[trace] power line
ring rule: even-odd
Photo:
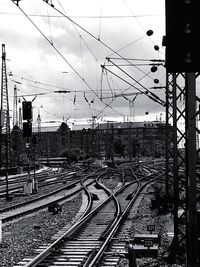
[[[67,16],[62,12],[56,8],[55,7],[54,5],[49,3],[48,1],[42,0],[43,1],[54,9],[65,17],[70,21],[76,25],[78,27],[88,34],[93,38],[98,41],[102,44],[107,48],[125,60],[137,69],[146,75],[149,75],[147,74],[129,61],[129,60],[126,59],[121,55],[117,52],[115,51],[109,46],[104,42],[99,39],[91,33],[76,22],[73,20],[68,16]],[[156,96],[155,94],[156,98],[159,98]],[[135,81],[137,82],[136,79]],[[161,101],[164,103],[162,100]],[[143,88],[143,85],[142,86]]]
[[[130,64],[135,67],[135,68],[141,72],[146,75],[146,74],[143,70],[139,68],[134,64],[127,59],[123,57],[123,56],[113,49],[111,47],[101,40],[84,28],[79,24],[73,20],[67,15],[63,13],[63,12],[59,10],[52,4],[47,1],[43,0],[41,0],[50,6],[67,19],[78,27],[89,35],[96,40],[106,47],[108,49],[121,58],[125,60]]]
[[[79,77],[87,86],[95,95],[98,99],[106,105],[106,107],[109,107],[114,111],[119,114],[120,113],[116,111],[109,105],[111,104],[105,104],[99,97],[96,93],[91,87],[84,79],[74,68],[59,51],[51,42],[45,35],[37,26],[28,16],[19,6],[20,9],[23,13],[26,16],[42,35],[51,45],[70,67]],[[77,23],[63,13],[59,10],[57,9],[51,4],[46,1],[42,0],[46,3],[52,7],[69,20],[84,31],[102,44],[110,50],[119,56],[123,58],[119,53],[115,51],[109,46],[105,43],[100,40],[91,33],[85,29]],[[146,75],[148,75],[136,66],[130,62],[130,64],[131,64]],[[16,4],[13,0],[11,0],[12,2]],[[123,116],[122,114],[119,115]],[[125,60],[127,61],[126,58]]]
[[[83,93],[85,92],[90,93],[94,93],[90,91],[92,90],[86,90],[70,89],[65,87],[53,85],[41,82],[28,79],[15,75],[12,76],[15,76],[23,80],[24,80],[35,83],[35,84],[39,84],[44,85],[58,89],[65,90],[67,89],[68,93]],[[24,83],[16,80],[11,79],[12,82],[22,85],[24,84],[25,85],[28,87],[38,88],[39,89],[48,91],[49,92],[45,93],[42,94],[47,94],[55,92],[43,87],[36,86],[31,84]],[[111,89],[106,88],[102,91],[106,91],[103,93],[108,93],[108,89],[109,90]],[[120,90],[118,91],[124,90],[123,88],[119,88],[114,90]]]
[[[152,97],[155,97],[158,101],[159,99],[160,104],[161,102],[163,106],[164,105],[164,101],[160,99],[157,95],[151,92],[137,80],[135,79],[130,75],[126,72],[113,62],[114,61],[109,60],[113,65],[119,69],[124,73],[130,78],[133,80],[144,89],[149,93],[155,95]],[[136,86],[135,88],[140,91]],[[148,97],[149,97],[149,96],[147,93]]]
[[[21,11],[33,25],[47,41],[56,51],[61,57],[70,67],[85,84],[94,94],[103,104],[107,106],[111,109],[116,113],[121,116],[125,116],[124,115],[115,110],[115,109],[108,104],[103,102],[98,95],[79,73],[67,60],[62,54],[48,38],[39,28],[30,18],[18,5],[14,0],[11,0]],[[66,15],[61,12],[63,15],[63,16],[67,17]],[[49,5],[53,7],[54,6],[48,3]],[[91,36],[92,34],[88,32]]]
[[[98,16],[77,16],[73,15],[69,16],[72,18],[83,19],[116,19],[130,18],[137,17],[150,17],[161,16],[158,14],[154,14],[156,15],[126,15],[116,15]],[[61,15],[55,15],[37,14],[26,14],[30,17],[40,17],[49,18],[47,17],[54,18],[63,18],[63,16]],[[23,14],[18,13],[4,12],[0,12],[0,15],[18,16],[23,16]]]
[[[149,98],[155,102],[156,102],[163,106],[165,105],[164,101],[160,99],[157,95],[151,92],[144,87],[143,87],[147,92],[146,94],[148,97]],[[135,86],[124,79],[110,70],[106,68],[104,67],[106,66],[101,66],[111,73],[123,81],[129,85],[133,87],[140,92],[144,92],[142,90],[136,87]]]

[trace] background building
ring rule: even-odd
[[[166,130],[166,126],[164,122],[132,122],[114,123],[108,122],[104,124],[100,124],[94,129],[71,130],[64,121],[59,127],[53,128],[49,127],[41,128],[41,132],[33,131],[32,138],[27,139],[22,137],[22,132],[18,127],[14,127],[11,135],[12,153],[13,161],[15,165],[22,165],[27,163],[27,155],[29,152],[30,160],[42,158],[48,158],[64,156],[70,161],[75,159],[92,158],[104,158],[109,160],[116,156],[125,157],[131,159],[137,156],[158,157],[165,156]]]

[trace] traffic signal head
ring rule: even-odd
[[[166,37],[165,41],[166,49],[166,68],[168,72],[200,72],[200,40],[199,36],[200,26],[200,1],[196,0],[176,0],[174,1],[170,0],[166,0]]]
[[[32,120],[32,102],[30,101],[23,101],[22,104],[23,120]]]

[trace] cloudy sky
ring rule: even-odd
[[[165,69],[161,64],[155,73],[151,71],[153,61],[149,59],[164,59],[165,50],[162,46],[162,38],[165,33],[164,0],[64,0],[52,0],[53,8],[42,0],[21,0],[18,7],[10,0],[0,0],[0,35],[1,41],[6,47],[10,108],[12,117],[13,103],[13,88],[16,83],[18,96],[23,96],[28,102],[33,100],[34,114],[33,122],[35,122],[39,111],[43,122],[68,120],[68,123],[77,123],[89,122],[92,117],[97,117],[99,122],[109,120],[134,121],[154,120],[161,117],[164,119],[164,107],[147,96],[145,92],[155,93],[161,100],[165,100],[164,89],[152,89],[152,87],[165,85]],[[150,37],[146,33],[150,30],[154,31]],[[154,49],[155,44],[160,50]],[[58,93],[64,89],[65,93]]]

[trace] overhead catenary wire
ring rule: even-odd
[[[56,47],[48,38],[39,28],[28,16],[13,0],[11,0],[21,11],[33,25],[40,33],[47,41],[56,51],[69,66],[78,76],[93,92],[95,95],[95,92],[93,90],[80,74],[78,72],[68,61]]]
[[[139,91],[140,92],[144,93],[148,93],[147,91],[143,92],[145,91],[141,91],[143,90],[135,86],[136,82],[135,83],[135,84],[128,83],[127,81],[119,76],[113,72],[105,68],[105,65],[102,65],[102,73],[107,70],[115,76],[119,78],[128,84],[129,86],[127,89],[123,90],[123,92],[121,94],[125,93],[128,90],[132,87],[133,87]],[[99,112],[98,117],[104,112],[107,107],[106,105],[102,110],[103,111]],[[155,102],[157,102],[158,104],[158,101],[154,98],[150,96],[148,97]],[[113,99],[109,102],[109,106],[110,105],[114,102],[116,98],[111,98]],[[140,81],[141,80],[148,75],[148,73],[146,74],[137,81]],[[101,95],[101,96],[103,100],[102,93]],[[163,104],[159,103],[160,104],[162,105]]]
[[[144,89],[148,91],[147,92],[151,94],[153,94],[154,97],[160,101],[160,104],[161,102],[163,106],[164,105],[164,101],[159,98],[156,94],[154,94],[151,92],[144,86],[140,83],[141,82],[135,79],[121,68],[113,62],[114,61],[109,60],[113,65],[119,69],[130,78],[133,80]],[[136,86],[135,88],[138,90],[138,89]],[[147,93],[148,98],[149,96]]]
[[[155,102],[159,103],[160,105],[165,106],[165,102],[161,100],[158,96],[148,90],[147,91],[146,95],[149,97],[147,98],[149,98]],[[127,81],[127,80],[124,79],[115,73],[108,69],[103,66],[101,67],[103,67],[108,71],[123,81],[137,90],[141,92],[145,92],[143,91]],[[146,90],[145,86],[144,89]]]
[[[129,11],[131,13],[133,18],[135,18],[135,20],[136,20],[138,24],[145,33],[145,30],[141,23],[140,23],[138,19],[135,15],[132,10],[127,3],[126,0],[122,0],[125,5]],[[150,40],[153,45],[154,45],[154,43],[151,37],[149,37]],[[159,50],[158,53],[160,53]]]
[[[79,24],[76,22],[71,18],[58,9],[53,5],[48,2],[48,0],[41,0],[50,6],[55,10],[62,15],[67,19],[73,23],[78,27],[89,35],[96,40],[106,47],[108,49],[114,53],[115,54],[122,58],[128,62],[133,66],[140,71],[145,74],[145,72],[136,66],[131,62],[130,63],[127,59],[126,60],[123,56],[113,49],[108,45],[93,34],[91,33]]]
[[[78,35],[81,41],[82,40],[83,42],[86,46],[90,52],[92,56],[93,56],[97,63],[98,61],[99,65],[100,63],[97,58],[94,54],[92,50],[82,36],[78,30],[76,26],[72,21],[71,23]],[[57,1],[61,7],[66,16],[68,16],[67,12],[66,11],[62,5],[59,0],[57,0]]]
[[[127,48],[132,45],[139,41],[145,37],[146,37],[146,34],[142,36],[135,40],[124,46],[119,49],[115,52],[108,55],[108,57],[109,57],[114,54],[116,54],[116,52],[118,53],[126,48]]]
[[[53,44],[52,34],[51,29],[50,17],[49,16],[48,5],[47,8],[47,15],[49,28],[50,40],[51,43]]]
[[[109,82],[107,72],[106,75],[106,80],[108,85],[111,92],[112,98],[114,94],[113,93],[111,86]]]
[[[136,16],[130,15],[110,15],[92,16],[80,16],[82,15],[76,16],[70,16],[71,18],[86,19],[100,19],[101,16],[101,19],[118,19],[122,18],[123,19],[137,17],[151,17],[160,16],[157,14],[152,15],[150,14],[144,14],[142,15],[134,15]],[[45,14],[28,14],[28,16],[33,17],[42,17],[47,18],[45,17],[56,18],[63,18],[63,16],[61,15],[49,15],[49,16]],[[0,11],[0,15],[18,16],[24,16],[20,13],[2,12],[1,13]]]
[[[163,62],[163,63],[166,61],[159,59],[151,59],[137,58],[129,58],[123,57],[125,58],[117,57],[108,57],[106,58],[117,60],[125,60],[132,61],[130,60],[137,61],[144,61],[159,62]]]
[[[105,46],[107,48],[117,55],[125,60],[137,69],[146,75],[149,75],[147,74],[142,70],[133,64],[133,63],[126,59],[116,51],[106,44],[106,43],[99,39],[91,33],[76,22],[70,18],[71,17],[65,15],[64,13],[59,10],[53,5],[48,2],[48,0],[47,1],[43,0],[41,1],[43,1],[49,5],[58,12],[64,16],[69,20],[75,24],[77,26],[88,34],[95,39]],[[157,99],[159,99],[159,97],[154,94],[154,97]],[[165,102],[161,100],[161,103],[163,103]],[[112,103],[106,105],[108,105],[108,106]],[[101,97],[100,98],[101,100]]]
[[[52,3],[49,3],[49,1],[42,0],[56,10],[58,12],[61,14],[73,23],[95,39],[100,42],[106,47],[116,54],[122,58],[124,57],[119,54],[119,53],[115,51],[109,46],[105,43],[100,40],[95,36],[91,33],[85,29],[80,25],[73,20],[68,16],[56,8],[55,7]],[[142,69],[137,68],[137,66],[136,66],[130,62],[130,64],[131,64],[139,70],[143,72],[144,73],[146,73],[141,70]],[[106,107],[110,107],[113,111],[114,109],[110,106],[111,105],[106,103]],[[85,80],[81,77],[79,73],[78,72],[78,76],[85,82]],[[97,96],[93,90],[92,87],[91,89],[98,98],[102,101],[102,99]],[[155,96],[158,100],[160,98],[155,95]],[[46,35],[45,38],[47,38]],[[29,19],[31,22],[30,18]],[[126,58],[125,60],[127,61]],[[88,86],[90,87],[89,84]]]
[[[85,31],[94,38],[100,42],[109,49],[121,57],[124,58],[118,53],[115,52],[117,51],[115,51],[110,47],[106,44],[97,38],[89,32],[86,30],[81,26],[72,20],[70,19],[72,18],[67,17],[69,20],[70,20],[83,30]],[[106,104],[103,102],[106,105],[105,108],[108,107],[109,107],[116,112],[110,105],[111,104]],[[47,1],[44,1],[51,6],[55,9],[55,7]],[[61,11],[60,11],[56,9],[59,12],[64,16],[66,17]],[[143,72],[144,73],[141,69],[138,68],[138,71],[139,70]],[[84,81],[84,80],[81,76],[80,78]],[[134,66],[134,64],[132,65],[135,67],[137,68],[138,67]],[[95,95],[99,98],[96,94]],[[79,75],[80,77],[80,74]]]
[[[85,80],[79,73],[67,60],[62,54],[56,47],[48,38],[39,28],[21,8],[21,7],[17,5],[17,3],[12,0],[10,1],[15,4],[27,18],[40,33],[47,41],[56,51],[61,57],[69,66],[85,84],[94,94],[102,103],[111,109],[117,114],[121,116],[123,116],[123,115],[108,104],[107,103],[105,104],[98,95],[93,89]],[[51,6],[52,6],[49,2],[48,4]],[[65,16],[67,15],[62,14]],[[46,0],[45,2],[47,3]]]
[[[53,88],[60,89],[61,89],[63,93],[66,91],[69,93],[84,93],[82,92],[92,93],[94,93],[90,91],[92,90],[86,90],[70,89],[65,87],[53,85],[41,82],[28,79],[16,75],[12,75],[24,80],[22,81],[27,81],[31,82],[35,84],[39,84],[48,86]],[[28,87],[31,87],[48,91],[47,93],[52,93],[55,92],[49,89],[44,87],[40,87],[35,85],[29,84],[15,80],[11,79],[12,82],[22,85],[24,84],[25,85]],[[108,89],[106,88],[102,91],[105,91],[104,94],[108,94]],[[119,91],[123,90],[119,88],[117,89],[114,90],[121,90]]]

